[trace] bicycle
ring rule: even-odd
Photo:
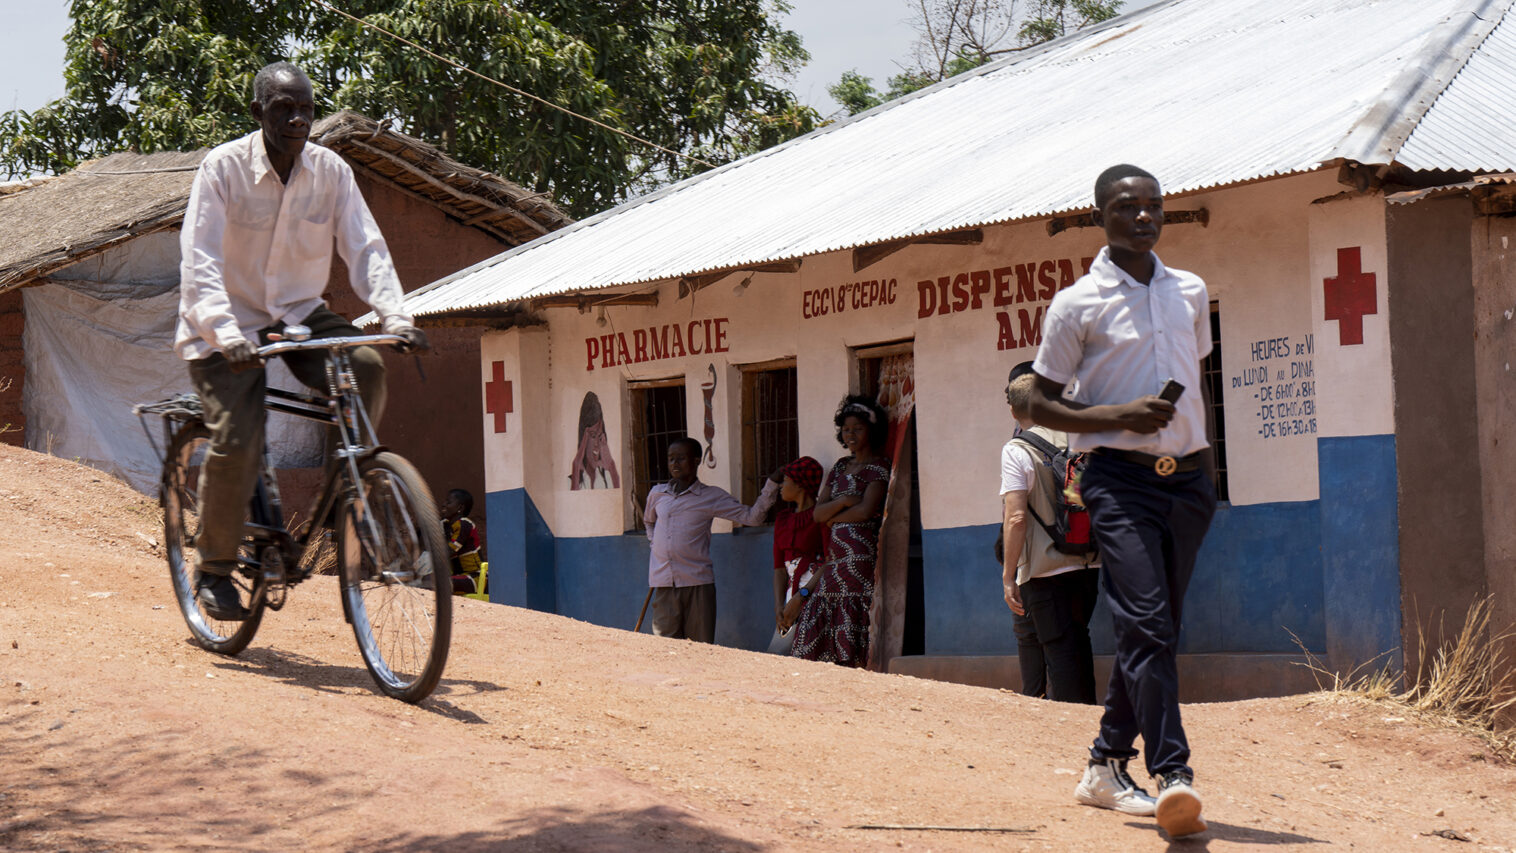
[[[255,494],[251,497],[234,579],[248,612],[242,622],[213,619],[197,600],[193,551],[199,528],[198,472],[211,438],[196,394],[186,394],[133,408],[157,451],[149,416],[162,418],[164,444],[160,500],[165,518],[165,549],[177,602],[197,645],[230,657],[247,648],[267,610],[280,611],[290,589],[315,574],[328,528],[335,533],[338,571],[344,615],[352,626],[365,665],[383,693],[414,704],[432,693],[442,675],[450,645],[452,609],[448,551],[435,502],[424,480],[408,461],[380,445],[361,401],[347,350],[360,346],[404,344],[397,334],[311,339],[309,329],[289,325],[275,342],[257,348],[260,360],[299,350],[328,349],[326,395],[266,388],[265,410],[331,425],[336,437],[321,489],[312,504],[304,533],[288,532],[267,443]]]

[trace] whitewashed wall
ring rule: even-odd
[[[492,414],[484,417],[490,491],[526,486],[556,535],[576,537],[616,534],[630,527],[629,381],[684,377],[689,434],[704,441],[702,385],[715,369],[716,466],[700,468],[703,481],[740,491],[740,365],[794,357],[799,368],[800,450],[828,464],[840,454],[830,418],[854,377],[851,348],[914,337],[923,519],[929,529],[995,522],[998,451],[1012,429],[1002,390],[1009,367],[1036,354],[1023,340],[1026,328],[1037,329],[1051,288],[1078,274],[1104,243],[1098,228],[1074,229],[1049,238],[1044,222],[985,227],[983,244],[972,246],[911,246],[855,273],[850,251],[809,257],[797,273],[735,273],[681,300],[672,281],[647,286],[661,296],[658,307],[609,307],[602,311],[547,310],[550,331],[524,330],[487,335],[482,350],[486,380],[498,359],[516,384],[510,432],[495,434]],[[1171,210],[1209,209],[1210,225],[1170,225],[1158,249],[1166,264],[1202,274],[1220,304],[1231,499],[1235,505],[1317,498],[1316,437],[1390,432],[1389,363],[1384,312],[1365,318],[1365,347],[1337,347],[1337,322],[1323,322],[1321,278],[1335,273],[1337,247],[1361,245],[1366,269],[1377,270],[1382,289],[1384,266],[1382,204],[1377,198],[1311,204],[1341,189],[1325,172],[1170,200]],[[623,488],[569,490],[569,471],[581,402],[588,390],[598,394]],[[653,360],[645,335],[673,325],[696,334],[698,349],[721,349]],[[604,336],[621,335],[627,351],[605,359]],[[1033,274],[1035,299],[1021,300],[1020,275]],[[948,278],[946,314],[937,281]],[[917,282],[933,282],[925,297]]]
[[[1321,408],[1320,427],[1322,436],[1356,436],[1394,433],[1387,288],[1384,203],[1377,197],[1343,197],[1310,206],[1311,314],[1316,333]],[[1339,276],[1339,249],[1360,247],[1362,272],[1374,275],[1376,313],[1362,316],[1362,344],[1342,345],[1340,321],[1324,319],[1324,279]]]
[[[1341,191],[1332,174],[1320,173],[1201,195],[1176,202],[1177,208],[1205,207],[1212,217],[1207,228],[1180,227],[1166,231],[1159,252],[1169,264],[1196,272],[1206,279],[1211,298],[1219,302],[1230,497],[1234,505],[1317,499],[1318,495],[1316,440],[1319,429],[1320,392],[1306,372],[1315,373],[1311,351],[1315,344],[1311,294],[1320,291],[1309,258],[1312,201]],[[1317,417],[1317,433],[1311,432],[1311,418]]]

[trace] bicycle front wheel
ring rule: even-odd
[[[413,704],[430,695],[441,677],[450,646],[452,610],[448,555],[435,502],[426,484],[410,463],[394,453],[382,452],[358,466],[361,478],[355,499],[344,507],[339,519],[338,552],[344,603],[366,666],[383,693]]]
[[[198,601],[196,593],[197,574],[193,554],[200,527],[199,473],[210,441],[209,429],[197,420],[187,423],[178,430],[168,448],[162,481],[166,552],[176,601],[196,643],[207,650],[227,655],[236,655],[248,645],[259,628],[265,609],[265,588],[260,572],[245,570],[232,575],[241,599],[248,604],[249,614],[243,621],[221,621],[210,616]]]

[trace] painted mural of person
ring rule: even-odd
[[[621,488],[619,473],[612,457],[601,405],[595,392],[587,392],[582,401],[578,425],[578,441],[569,477],[571,490],[602,487]]]

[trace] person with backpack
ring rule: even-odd
[[[1166,267],[1154,252],[1164,222],[1163,193],[1154,175],[1124,163],[1104,170],[1095,181],[1093,222],[1105,232],[1106,242],[1084,277],[1055,295],[1045,316],[1042,341],[1033,366],[1038,379],[1029,403],[1036,424],[1069,433],[1073,449],[1090,454],[1078,484],[1102,558],[1101,580],[1113,619],[1115,659],[1099,730],[1075,796],[1078,802],[1132,814],[1152,814],[1171,838],[1203,832],[1202,806],[1189,762],[1191,753],[1180,715],[1177,656],[1184,596],[1218,500],[1207,462],[1206,410],[1201,392],[1201,362],[1213,348],[1207,287],[1198,275]],[[1137,787],[1125,770],[1140,733],[1147,770],[1158,782],[1157,801]],[[1078,381],[1073,399],[1064,397],[1065,386]]]
[[[1047,697],[1054,701],[1087,704],[1097,703],[1089,625],[1098,596],[1098,555],[1090,538],[1087,515],[1082,507],[1069,502],[1064,486],[1070,468],[1083,462],[1082,454],[1070,454],[1066,434],[1033,425],[1028,404],[1036,380],[1030,361],[1012,368],[1006,390],[1007,401],[1020,430],[1004,447],[1001,454],[1002,553],[1015,558],[1003,560],[1004,599],[1019,621],[1028,620],[1041,655],[1021,655],[1023,684],[1035,684],[1045,676]],[[1018,646],[1025,632],[1018,630]]]

